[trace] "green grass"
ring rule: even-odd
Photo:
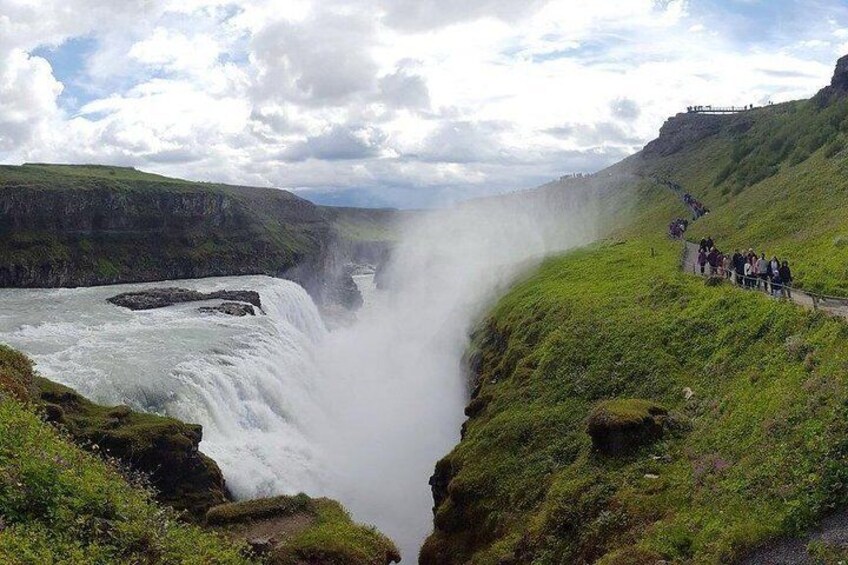
[[[385,565],[390,562],[400,560],[399,552],[392,542],[373,528],[354,523],[346,510],[337,502],[324,498],[313,499],[304,494],[292,496],[281,496],[253,501],[229,503],[211,509],[207,515],[207,522],[223,531],[236,532],[242,526],[269,519],[302,516],[309,518],[299,528],[295,528],[278,539],[279,544],[271,554],[269,562],[278,565],[300,565],[306,563],[319,563],[323,565]]]
[[[678,270],[680,247],[661,238],[640,238],[621,244],[600,245],[547,261],[535,274],[512,288],[474,335],[472,355],[479,361],[478,390],[462,442],[437,465],[436,477],[446,485],[435,518],[436,530],[422,550],[422,563],[653,563],[658,559],[704,563],[729,562],[769,539],[801,531],[828,510],[848,503],[848,371],[848,326],[842,322],[724,285],[713,287]],[[642,413],[645,406],[661,404],[679,425],[678,431],[628,454],[612,457],[595,452],[587,430],[587,418],[605,400],[618,414]],[[688,386],[695,394],[688,402],[682,392]]]
[[[251,562],[242,553],[243,548],[218,536],[178,521],[175,513],[158,506],[143,485],[130,484],[118,470],[106,461],[77,447],[64,435],[42,420],[37,409],[14,398],[5,385],[8,381],[27,382],[32,376],[29,364],[22,355],[0,346],[0,369],[5,378],[0,383],[0,562],[15,565],[51,563],[85,564],[130,563],[230,564]]]

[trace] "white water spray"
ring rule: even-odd
[[[468,388],[461,363],[470,330],[489,304],[517,275],[547,254],[589,241],[595,234],[595,212],[589,201],[563,197],[547,198],[541,194],[535,199],[504,198],[478,202],[449,211],[435,211],[406,223],[386,276],[388,289],[378,294],[352,327],[336,331],[322,343],[318,357],[323,376],[319,381],[319,399],[331,418],[316,436],[325,450],[331,475],[329,494],[343,501],[359,520],[373,523],[398,543],[407,561],[415,562],[419,546],[432,527],[432,500],[428,482],[436,461],[452,449],[458,440]]]

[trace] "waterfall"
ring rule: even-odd
[[[322,409],[315,402],[316,347],[327,335],[318,310],[304,290],[292,282],[264,277],[228,277],[224,278],[112,287],[50,290],[0,290],[0,341],[29,353],[44,376],[70,386],[95,401],[106,404],[127,404],[136,409],[172,416],[204,427],[203,451],[217,461],[233,493],[239,498],[324,489],[321,457],[311,436]],[[206,292],[223,289],[247,289],[259,291],[265,315],[240,318],[198,313],[199,302],[134,313],[107,303],[105,299],[116,294],[158,286],[178,286]]]

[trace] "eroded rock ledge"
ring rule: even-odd
[[[136,311],[160,308],[174,305],[180,303],[193,302],[209,300],[224,300],[232,302],[241,302],[249,304],[261,309],[261,300],[258,292],[245,290],[224,290],[207,293],[181,288],[172,287],[170,288],[158,288],[135,292],[123,293],[107,299],[110,303]]]

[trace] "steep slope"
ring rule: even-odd
[[[658,138],[637,155],[591,177],[553,183],[522,198],[548,198],[596,184],[609,242],[550,260],[507,294],[475,331],[468,361],[473,390],[461,443],[437,465],[432,479],[435,529],[421,550],[421,563],[565,563],[652,564],[661,561],[692,563],[734,563],[774,539],[801,533],[828,514],[848,508],[848,449],[845,322],[725,285],[710,286],[679,271],[682,246],[663,237],[669,220],[689,212],[665,181],[674,182],[706,204],[712,212],[693,223],[686,237],[713,236],[722,248],[753,247],[790,260],[798,283],[810,289],[848,294],[846,138],[848,131],[848,58],[842,58],[831,85],[813,99],[766,107],[730,116],[682,114],[669,119]],[[848,555],[847,547],[827,547],[817,541],[801,563],[836,562]]]
[[[78,286],[229,275],[262,274],[291,278],[304,285],[318,301],[354,304],[357,297],[345,294],[350,285],[344,272],[345,246],[336,245],[348,239],[337,226],[356,222],[365,228],[389,223],[392,211],[376,212],[363,219],[352,211],[324,209],[282,190],[190,182],[119,167],[36,165],[0,166],[0,287],[35,287]]]

